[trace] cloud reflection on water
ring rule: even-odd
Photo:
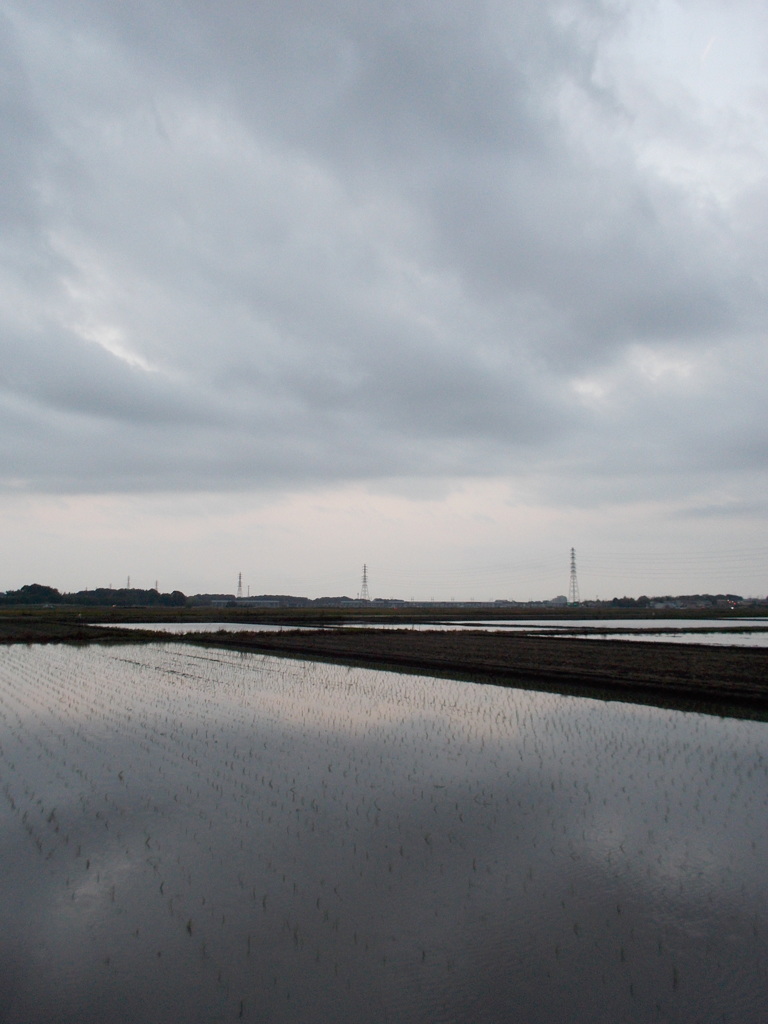
[[[6,1021],[202,1021],[265,1018],[271,1021],[554,1020],[760,1020],[768,991],[768,889],[763,875],[768,789],[764,724],[395,674],[159,645],[141,648],[9,648],[0,667],[4,857],[9,873],[1,908],[15,947],[3,942],[0,993]]]

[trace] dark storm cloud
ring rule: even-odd
[[[576,461],[599,478],[618,469],[646,482],[664,462],[672,473],[691,462],[721,469],[737,439],[725,415],[720,447],[699,444],[714,401],[752,421],[751,465],[762,461],[764,421],[759,393],[729,373],[728,345],[748,364],[764,325],[762,258],[752,209],[767,209],[761,185],[718,207],[646,156],[633,110],[604,56],[625,29],[631,5],[522,3],[260,4],[53,2],[12,3],[0,27],[3,152],[0,339],[5,354],[0,393],[4,479],[52,490],[244,488],[357,478],[506,473]],[[689,151],[705,145],[705,124],[689,117]]]

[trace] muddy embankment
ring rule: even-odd
[[[768,712],[768,649],[689,644],[574,639],[480,631],[445,631],[336,629],[313,632],[286,630],[275,633],[197,634],[188,641],[247,651],[441,675],[509,685],[677,706],[701,705],[707,711],[720,704]]]
[[[18,643],[64,643],[81,644],[94,642],[105,643],[134,643],[164,639],[166,635],[150,631],[123,629],[116,626],[95,626],[74,617],[59,619],[33,613],[15,615],[5,614],[0,616],[0,645]]]
[[[91,625],[78,619],[35,614],[0,616],[0,643],[143,643],[155,641],[223,647],[237,650],[411,672],[571,694],[702,710],[710,713],[741,714],[768,719],[768,648],[580,639],[508,632],[346,628],[265,632],[171,634]]]

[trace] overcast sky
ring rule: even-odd
[[[119,0],[5,0],[0,18],[0,591],[36,581],[66,590],[124,584],[188,592],[234,592],[239,571],[251,593],[356,594],[367,562],[371,597],[543,599],[568,592],[570,547],[576,547],[581,597],[723,591],[768,594],[768,344],[768,15],[763,0],[385,0]]]

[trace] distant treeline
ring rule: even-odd
[[[156,590],[100,588],[72,593],[62,594],[55,588],[38,584],[31,584],[14,591],[9,591],[0,596],[0,605],[66,605],[89,606],[143,606],[182,607],[187,604],[187,598],[182,592],[160,593]]]
[[[56,588],[35,583],[0,594],[0,606],[36,605],[41,606],[59,605],[121,607],[172,607],[224,605],[235,607],[245,607],[256,605],[271,605],[283,607],[300,607],[325,604],[334,605],[354,602],[348,597],[327,597],[315,599],[285,595],[262,595],[248,599],[238,599],[232,594],[199,594],[187,597],[183,592],[176,590],[170,593],[161,593],[154,589],[147,590],[135,588],[98,588],[63,594]]]
[[[0,594],[0,607],[25,605],[50,606],[55,605],[121,607],[195,607],[215,605],[242,608],[263,608],[340,607],[364,604],[374,607],[406,608],[413,603],[394,599],[363,602],[346,596],[310,598],[287,595],[262,595],[238,599],[232,594],[199,594],[188,597],[182,592],[161,593],[154,589],[147,590],[132,588],[101,588],[61,594],[55,587],[32,584]],[[735,606],[745,603],[742,596],[731,594],[695,594],[695,595],[623,597],[610,600],[581,602],[580,608],[640,610],[665,608],[676,609]],[[497,601],[483,604],[482,602],[444,602],[444,606],[459,607],[471,605],[512,609],[537,608],[556,602],[529,602]],[[556,600],[558,606],[566,607],[565,598]],[[429,602],[437,607],[442,602]]]
[[[651,597],[643,596],[636,598],[626,597],[614,598],[609,602],[611,606],[623,608],[646,608],[663,603],[668,604],[692,605],[702,606],[708,604],[715,606],[726,604],[738,604],[744,601],[742,596],[731,594],[697,594],[693,595],[659,596]]]

